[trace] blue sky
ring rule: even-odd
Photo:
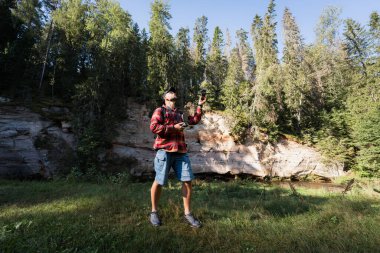
[[[224,33],[228,27],[232,38],[235,34],[235,31],[242,28],[249,32],[254,15],[259,14],[261,17],[265,13],[269,0],[169,0],[170,10],[172,17],[170,23],[172,28],[171,32],[174,36],[181,27],[187,27],[192,32],[196,18],[205,15],[208,19],[209,37],[212,37],[213,31],[216,26],[220,27]],[[284,8],[288,7],[295,17],[306,43],[312,43],[315,39],[314,29],[324,8],[330,5],[340,7],[342,10],[341,18],[346,18],[350,17],[358,21],[362,24],[368,24],[370,13],[374,11],[380,12],[380,0],[277,0],[276,3],[277,23],[278,22],[277,30],[280,52],[282,48],[282,31],[281,22]],[[151,0],[119,0],[121,6],[131,14],[134,22],[138,23],[140,27],[148,29],[148,25],[150,17],[150,6]]]

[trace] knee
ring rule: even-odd
[[[190,181],[185,181],[183,182],[183,186],[185,186],[187,188],[191,188],[192,186],[192,182]]]
[[[151,188],[152,191],[159,189],[161,189],[162,185],[161,185],[156,181],[154,181]]]

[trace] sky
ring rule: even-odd
[[[256,14],[264,16],[269,0],[167,0],[170,6],[170,12],[173,18],[169,20],[172,30],[173,37],[181,27],[189,28],[192,36],[192,32],[196,19],[204,14],[208,19],[208,34],[211,40],[215,26],[219,26],[224,34],[228,27],[231,37],[235,37],[235,32],[241,28],[249,32],[253,19]],[[376,11],[380,13],[380,0],[276,0],[276,11],[277,15],[276,20],[278,22],[277,29],[280,53],[281,53],[283,40],[282,33],[282,17],[285,7],[288,7],[294,16],[306,43],[313,43],[315,39],[315,28],[323,9],[329,6],[335,6],[341,8],[342,12],[341,16],[343,19],[347,18],[351,18],[359,22],[364,25],[368,24],[371,12]],[[148,29],[149,20],[151,15],[150,6],[152,0],[119,0],[121,6],[131,14],[134,22],[138,23],[139,27]]]

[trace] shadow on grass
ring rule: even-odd
[[[202,207],[202,203],[206,205],[212,210],[214,210],[218,213],[226,213],[226,210],[230,211],[256,211],[265,212],[266,215],[281,217],[301,214],[308,211],[316,206],[321,205],[328,200],[328,197],[314,196],[303,196],[301,197],[290,194],[292,193],[282,188],[272,187],[261,184],[250,183],[248,184],[231,183],[229,184],[221,184],[221,188],[202,187],[194,192],[194,196],[195,202],[199,200]]]
[[[194,185],[193,201],[195,208],[208,208],[204,212],[209,214],[215,219],[219,218],[233,211],[265,211],[266,215],[281,217],[301,214],[308,211],[312,208],[317,208],[331,198],[339,198],[328,196],[324,197],[320,196],[298,196],[292,195],[290,191],[283,188],[269,186],[261,183],[245,182],[219,182],[207,183],[203,181],[199,181]],[[31,182],[4,181],[0,186],[0,207],[13,205],[24,208],[41,204],[46,204],[63,200],[75,201],[80,198],[92,198],[99,197],[103,202],[99,203],[99,206],[114,206],[113,201],[127,201],[136,205],[147,208],[150,204],[150,197],[149,195],[150,183],[134,183],[126,187],[122,187],[118,185],[106,184],[99,185],[90,183],[44,182]],[[172,187],[163,188],[163,198],[160,202],[161,207],[165,207],[169,202],[178,212],[182,212],[182,205],[180,184],[176,182]],[[363,209],[363,204],[359,204],[357,210]]]
[[[329,249],[345,250],[357,242],[361,243],[368,239],[358,237],[352,245],[334,244],[336,240],[322,237],[325,232],[335,236],[337,226],[347,227],[351,222],[345,213],[349,213],[352,217],[367,216],[376,216],[377,209],[371,207],[378,202],[369,199],[355,200],[334,196],[313,196],[303,195],[301,199],[285,189],[248,182],[219,182],[207,183],[201,181],[195,182],[193,200],[195,213],[204,223],[204,229],[192,230],[182,222],[182,202],[180,190],[180,184],[176,183],[164,189],[160,205],[165,225],[159,228],[152,228],[148,222],[150,199],[149,191],[151,183],[135,183],[124,187],[116,185],[99,185],[86,183],[64,184],[57,182],[16,184],[11,182],[1,182],[0,186],[1,200],[5,202],[0,207],[4,211],[9,211],[9,206],[16,205],[13,209],[52,204],[45,212],[13,211],[0,217],[0,252],[42,251],[91,252],[170,252],[179,250],[185,252],[230,252],[253,251],[254,247],[262,251],[307,251],[309,246],[324,240]],[[304,235],[292,223],[301,220],[301,230],[313,225],[324,231],[320,233],[309,232],[304,242],[298,239]],[[68,199],[79,204],[76,208],[64,212],[52,202]],[[273,245],[267,242],[281,236],[277,233],[281,233],[283,245]],[[91,204],[81,205],[80,199],[97,197]],[[340,235],[348,243],[351,235]],[[309,218],[318,220],[314,223],[309,222]],[[371,231],[363,231],[367,234],[373,235]],[[285,231],[293,233],[288,236]],[[375,249],[370,246],[364,249]]]
[[[0,180],[0,208],[4,206],[15,205],[19,207],[28,207],[51,202],[58,201],[63,199],[68,200],[74,200],[83,197],[95,197],[107,193],[108,189],[107,184],[100,187],[98,185],[89,183],[79,183],[60,181],[29,181],[7,180]]]

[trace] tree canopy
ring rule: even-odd
[[[280,136],[293,135],[303,142],[316,147],[329,159],[344,163],[347,169],[354,169],[366,176],[380,176],[380,14],[374,11],[370,16],[368,24],[361,24],[352,18],[342,19],[339,8],[329,6],[322,12],[315,29],[316,39],[314,43],[305,44],[296,19],[288,8],[283,9],[281,24],[277,23],[276,1],[270,0],[265,13],[252,16],[252,30],[224,31],[218,26],[209,32],[207,16],[196,18],[193,28],[184,27],[172,32],[170,6],[165,0],[152,0],[149,31],[139,28],[129,13],[113,0],[27,0],[23,1],[3,0],[0,4],[0,93],[28,103],[45,99],[61,102],[73,107],[75,130],[78,140],[78,154],[81,168],[97,167],[97,153],[108,148],[114,135],[115,124],[128,115],[126,100],[132,97],[141,102],[156,106],[161,102],[160,98],[164,90],[170,86],[177,87],[180,107],[198,99],[200,89],[207,89],[209,109],[223,111],[231,118],[231,133],[237,141],[243,142],[247,139],[255,140],[264,132],[269,136],[267,140],[275,142]],[[284,36],[282,58],[279,57],[276,27],[282,26]],[[232,44],[231,34],[235,36],[236,45]]]

